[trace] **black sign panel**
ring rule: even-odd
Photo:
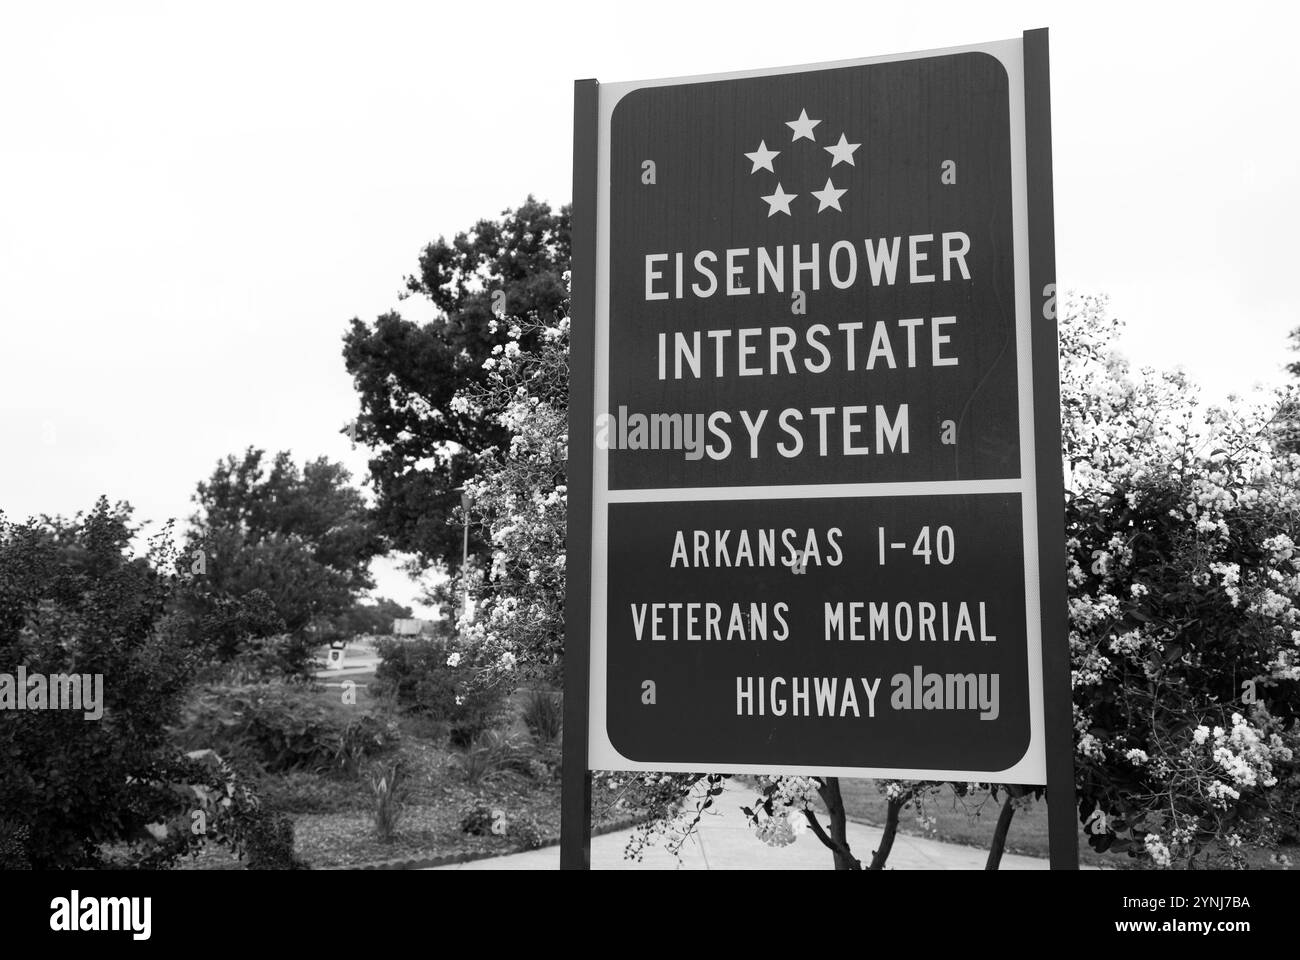
[[[995,770],[1010,768],[1024,755],[1030,736],[1021,502],[1017,494],[611,504],[607,644],[608,735],[613,746],[628,759],[647,762],[764,764]]]
[[[610,449],[609,489],[1012,478],[1020,476],[1008,80],[1003,64],[987,53],[969,53],[771,76],[639,88],[621,98],[610,120],[609,402],[598,441]]]
[[[1041,777],[1031,705],[1038,700],[1036,595],[1027,581],[1027,497],[1036,479],[1022,477],[1026,368],[1025,304],[1017,304],[1016,191],[1023,189],[1025,158],[1014,150],[1011,77],[998,55],[967,51],[901,60],[643,86],[609,93],[605,253],[595,437],[596,636],[599,703],[592,744],[598,762],[671,769],[994,771]]]

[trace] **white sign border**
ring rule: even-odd
[[[1007,72],[1010,121],[1014,275],[1021,467],[1019,480],[912,483],[840,484],[609,491],[609,454],[588,437],[593,449],[588,768],[596,770],[739,773],[857,778],[1041,784],[1046,782],[1042,641],[1040,603],[1029,281],[1028,218],[1023,39],[1014,39],[917,52],[759,70],[600,85],[598,115],[596,276],[594,314],[595,382],[594,412],[609,410],[610,333],[610,143],[612,114],[619,101],[631,91],[643,88],[787,74],[978,52],[997,58]],[[607,731],[606,649],[608,546],[608,509],[610,502],[653,502],[724,499],[791,499],[807,497],[933,495],[977,492],[1015,492],[1021,495],[1025,574],[1025,603],[1030,709],[1030,742],[1023,757],[1008,770],[988,771],[713,763],[642,762],[624,757],[610,742]]]

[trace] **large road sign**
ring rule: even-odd
[[[595,126],[574,166],[594,170],[589,237],[575,220],[574,406],[571,461],[570,624],[570,665],[589,677],[588,768],[770,772],[1032,783],[1048,781],[1049,725],[1069,716],[1060,513],[1060,449],[1044,37],[1041,104],[1025,70],[1038,70],[1029,40],[740,74],[605,85],[589,88],[579,121]]]

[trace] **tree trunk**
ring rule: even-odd
[[[879,848],[875,850],[868,870],[883,870],[896,836],[902,810],[910,798],[910,793],[895,799],[890,799],[887,803],[887,815]]]
[[[999,815],[992,840],[985,870],[998,870],[1004,850],[1006,839],[1015,811],[1011,792],[1007,791]]]
[[[847,819],[837,778],[823,778],[819,793],[826,807],[830,830],[829,837],[822,837],[823,841],[833,852],[835,870],[862,870],[861,862],[852,855],[847,839]]]

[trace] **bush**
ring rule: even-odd
[[[539,822],[530,815],[509,816],[504,808],[492,807],[480,801],[475,801],[463,809],[460,825],[462,832],[476,836],[497,836],[506,838],[523,849],[535,849],[545,845],[546,837]]]
[[[510,689],[504,682],[483,682],[472,652],[455,649],[443,638],[403,640],[388,639],[380,642],[377,649],[381,662],[376,671],[372,690],[376,695],[393,699],[400,709],[445,726],[453,746],[466,748],[504,716]]]
[[[292,820],[282,815],[265,813],[251,821],[244,836],[247,859],[246,870],[286,870],[309,869],[309,865],[294,853],[294,826]]]
[[[283,632],[267,636],[250,635],[244,638],[236,653],[226,661],[214,660],[205,670],[202,678],[211,682],[237,685],[282,680],[289,682],[311,683],[320,664],[314,657],[313,641],[307,637]]]
[[[224,757],[251,761],[270,774],[297,770],[321,772],[330,770],[354,773],[361,759],[382,755],[395,747],[398,733],[375,718],[364,714],[345,722],[301,687],[275,683],[208,689],[189,707],[185,723],[177,738],[187,749],[212,748]]]
[[[508,821],[507,836],[525,850],[537,849],[545,844],[546,838],[539,823],[533,816],[521,815],[512,818]]]
[[[563,709],[561,696],[545,690],[531,690],[525,702],[523,713],[523,720],[535,739],[541,744],[545,745],[553,743],[558,739],[562,731],[562,723]]]
[[[199,664],[197,654],[171,627],[165,613],[175,593],[173,551],[165,536],[153,539],[143,557],[132,553],[131,507],[100,499],[90,514],[12,524],[0,516],[0,665],[8,673],[23,665],[30,675],[82,674],[101,677],[100,719],[86,719],[80,709],[8,711],[0,719],[0,810],[7,821],[3,858],[41,870],[101,866],[107,847],[132,841],[150,823],[163,822],[180,812],[180,798],[166,786],[180,758],[168,741],[165,725],[174,721]],[[165,851],[164,860],[174,860],[203,841],[192,836]]]
[[[460,824],[461,831],[474,836],[505,835],[505,812],[499,808],[494,808],[480,801],[475,801],[463,808]]]
[[[516,740],[498,731],[486,731],[464,753],[455,758],[469,786],[474,786],[496,773],[509,769],[525,775],[532,775],[534,762],[527,749]]]

